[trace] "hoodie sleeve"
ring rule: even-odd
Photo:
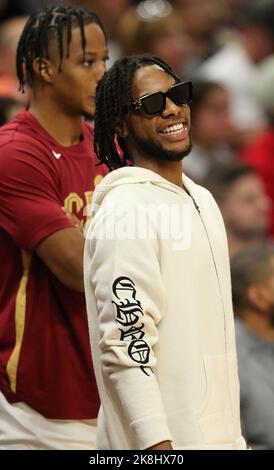
[[[100,210],[101,214],[93,225],[93,237],[90,242],[91,260],[88,270],[91,283],[93,287],[97,304],[99,320],[101,361],[103,373],[107,378],[112,390],[122,406],[124,415],[135,435],[138,448],[145,449],[159,442],[172,439],[163,405],[160,391],[154,371],[157,366],[157,359],[154,348],[159,338],[158,326],[164,310],[166,295],[159,264],[159,248],[155,228],[146,216],[140,218],[136,227],[132,215],[135,210],[131,206],[131,211],[114,223],[112,212]],[[102,227],[106,228],[102,234]]]

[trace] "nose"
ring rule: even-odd
[[[172,115],[176,116],[181,115],[185,112],[187,111],[187,113],[189,109],[188,105],[179,106],[175,103],[168,97],[166,97],[165,108],[162,114],[165,117]]]
[[[95,75],[96,82],[98,83],[100,81],[104,74],[106,69],[105,62],[103,61],[98,61],[98,62],[94,71]]]

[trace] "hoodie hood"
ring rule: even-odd
[[[137,184],[150,182],[150,183],[176,193],[182,194],[183,189],[165,179],[158,174],[150,170],[140,167],[130,166],[132,167],[126,167],[120,168],[111,172],[103,178],[103,179],[96,187],[93,197],[93,203],[97,208],[101,205],[104,198],[111,190],[119,186],[127,184]],[[189,178],[182,174],[183,183],[190,194],[196,193],[194,188],[196,185]]]

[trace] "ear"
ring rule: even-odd
[[[126,138],[128,134],[128,128],[125,120],[121,121],[115,125],[115,133],[116,133],[118,137]]]
[[[35,58],[33,62],[33,69],[35,73],[36,76],[41,79],[48,83],[52,83],[54,72],[55,69],[53,64],[50,60],[43,58],[40,60],[39,58]]]
[[[266,311],[268,307],[269,303],[263,286],[258,284],[253,284],[252,286],[251,284],[247,290],[246,296],[249,303],[257,310],[262,311]]]

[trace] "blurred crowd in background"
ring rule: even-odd
[[[167,61],[183,80],[192,80],[194,85],[194,96],[191,107],[193,151],[184,161],[184,172],[196,182],[208,188],[214,196],[222,212],[228,235],[229,249],[232,260],[232,278],[235,301],[236,322],[239,356],[239,370],[242,389],[241,396],[243,427],[250,444],[259,449],[274,449],[274,254],[272,246],[274,233],[274,0],[146,0],[142,1],[124,0],[76,0],[65,2],[83,6],[96,12],[104,24],[108,38],[110,59],[108,66],[124,54],[153,53]],[[0,0],[0,125],[6,123],[23,107],[28,104],[28,93],[21,94],[18,90],[15,62],[17,43],[28,14],[49,2],[42,0]]]

